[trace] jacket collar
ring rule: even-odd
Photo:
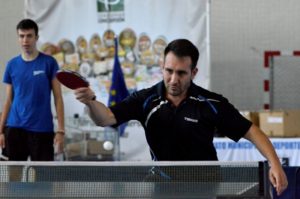
[[[165,87],[163,80],[161,81],[157,84],[157,94],[162,98],[160,99],[165,99],[166,88]],[[196,96],[198,95],[198,91],[197,91],[198,86],[192,82],[191,83],[191,84],[188,90],[187,94],[187,98],[191,96]]]

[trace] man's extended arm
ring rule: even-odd
[[[91,118],[95,123],[96,124],[100,126],[108,126],[112,125],[116,123],[116,119],[114,115],[109,108],[104,105],[104,104],[93,99],[95,95],[95,93],[89,88],[79,88],[75,90],[75,93],[76,99],[83,103],[87,105],[89,112],[89,114]]]
[[[276,189],[278,195],[279,195],[286,189],[288,184],[287,179],[280,162],[278,157],[272,144],[269,139],[257,126],[253,124],[250,128],[249,130],[244,137],[253,143],[264,157],[268,160],[270,165],[269,178],[271,183]]]

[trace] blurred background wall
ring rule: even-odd
[[[12,0],[8,1],[4,0],[0,0],[0,5],[1,3],[0,10],[0,74],[1,78],[0,89],[0,112],[1,112],[3,104],[3,102],[5,98],[5,88],[2,82],[2,79],[6,63],[9,59],[19,53],[19,48],[17,44],[16,33],[16,24],[23,18],[24,12],[23,13],[24,7],[24,1],[16,0]]]
[[[299,24],[300,16],[300,1],[296,0],[277,1],[273,0],[212,0],[210,3],[210,29],[211,63],[210,89],[217,92],[221,93],[240,109],[258,110],[262,109],[263,99],[263,89],[262,85],[263,77],[263,52],[266,50],[295,50],[300,49],[300,28]],[[13,56],[19,53],[19,49],[16,40],[15,27],[17,23],[23,16],[24,2],[19,0],[1,0],[0,15],[0,24],[1,28],[0,39],[0,69],[1,81],[6,62]],[[2,82],[0,85],[0,110],[1,112],[5,94]],[[201,74],[201,68],[206,66],[198,66]]]

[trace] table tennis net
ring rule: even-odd
[[[30,198],[204,198],[215,197],[232,198],[236,197],[259,198],[265,198],[265,172],[266,166],[258,162],[235,163],[213,162],[115,162],[62,162],[58,163],[52,162],[47,163],[43,162],[27,162],[15,164],[14,163],[0,164],[0,180],[1,184],[0,193],[0,198],[17,197]]]

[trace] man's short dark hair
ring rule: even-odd
[[[25,30],[34,29],[36,36],[38,35],[38,26],[36,22],[30,19],[24,19],[20,21],[17,25],[16,29],[19,30]]]
[[[199,52],[196,46],[188,40],[186,39],[178,39],[174,40],[168,44],[164,51],[164,59],[169,52],[173,52],[177,57],[187,57],[185,56],[191,57],[192,62],[191,67],[191,69],[194,69],[197,65],[198,60],[199,56]]]

